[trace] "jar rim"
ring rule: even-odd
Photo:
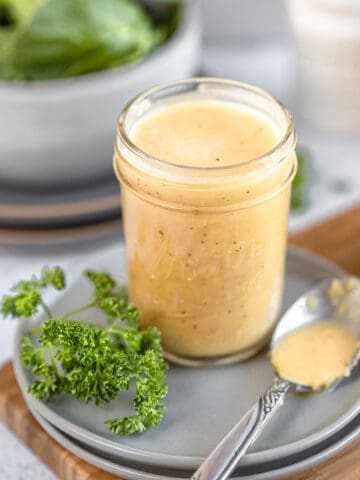
[[[135,156],[139,157],[147,163],[149,162],[160,169],[165,167],[174,173],[188,173],[193,172],[198,174],[211,173],[218,174],[221,172],[227,173],[236,170],[268,163],[269,159],[286,145],[290,141],[289,149],[294,148],[296,141],[296,137],[294,124],[291,115],[284,105],[272,95],[263,89],[237,80],[226,79],[215,77],[194,77],[185,79],[162,83],[143,92],[131,99],[123,109],[118,119],[117,126],[117,138],[115,142],[115,149],[119,151],[118,140]],[[224,166],[196,166],[175,164],[165,160],[160,159],[146,152],[137,146],[131,139],[125,128],[125,120],[131,108],[145,100],[150,96],[162,91],[183,85],[190,85],[192,84],[201,84],[231,86],[250,92],[270,101],[274,105],[276,105],[284,116],[286,123],[286,127],[285,132],[277,144],[264,154],[253,159]]]

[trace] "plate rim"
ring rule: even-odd
[[[56,428],[36,411],[29,407],[32,415],[44,430],[61,445],[69,451],[86,461],[102,469],[106,462],[112,469],[107,469],[107,471],[116,474],[126,475],[129,480],[139,479],[139,475],[143,477],[147,480],[184,480],[189,477],[180,477],[154,473],[126,466],[123,466],[109,459],[104,458],[94,452],[88,451],[84,446],[76,444],[76,439],[70,438],[63,432]],[[325,461],[341,451],[357,439],[360,435],[360,425],[358,425],[348,433],[345,433],[341,438],[336,440],[314,454],[310,454],[297,462],[288,464],[284,467],[277,468],[263,472],[240,476],[230,477],[234,480],[266,480],[278,480],[288,475],[295,474],[315,466]],[[114,473],[113,467],[119,472]]]
[[[5,191],[0,199],[0,225],[18,227],[41,224],[43,226],[69,224],[91,216],[115,214],[119,215],[121,207],[120,186],[114,175],[108,175],[97,183],[91,182],[75,185],[69,189],[43,190],[39,187],[24,191],[14,188],[10,188]]]
[[[62,245],[75,244],[81,242],[99,241],[98,240],[116,235],[121,238],[122,233],[121,229],[122,225],[122,220],[119,214],[112,219],[88,223],[84,225],[75,224],[57,228],[46,227],[38,229],[19,227],[3,227],[0,222],[0,245],[20,246]]]
[[[26,377],[24,369],[21,364],[19,354],[20,337],[24,331],[23,324],[18,324],[15,337],[14,360],[15,374],[23,394],[36,410],[53,425],[74,438],[78,438],[90,445],[94,445],[102,451],[110,451],[120,458],[132,458],[139,462],[154,465],[171,466],[175,464],[182,468],[194,468],[199,465],[204,458],[160,453],[122,445],[76,425],[52,410],[47,404],[27,394],[26,389]],[[338,420],[329,426],[307,437],[305,447],[303,438],[287,445],[268,449],[258,452],[247,453],[243,459],[244,465],[251,465],[284,457],[303,449],[315,445],[339,430],[353,419],[360,410],[360,398],[346,413],[340,416]],[[287,252],[287,259],[307,261],[329,272],[329,276],[334,275],[344,276],[345,272],[339,267],[320,256],[298,247],[289,246]],[[94,265],[106,256],[109,250],[107,249],[93,259]],[[77,284],[78,276],[73,281],[72,285]]]

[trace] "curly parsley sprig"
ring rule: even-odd
[[[106,404],[114,400],[121,391],[129,390],[131,383],[135,382],[136,390],[135,397],[133,401],[134,415],[112,419],[106,421],[112,434],[127,435],[141,432],[155,425],[162,419],[165,406],[161,401],[167,396],[167,386],[165,382],[165,373],[167,365],[163,358],[159,329],[151,326],[141,331],[137,309],[127,301],[126,293],[107,272],[86,271],[85,275],[94,287],[91,301],[83,306],[55,318],[43,298],[43,290],[50,286],[60,291],[65,288],[65,273],[58,267],[51,269],[45,267],[39,277],[34,276],[28,281],[19,282],[12,289],[13,295],[4,296],[1,305],[1,311],[5,316],[30,318],[43,309],[49,319],[22,338],[21,356],[24,366],[30,370],[37,379],[29,388],[30,393],[40,399],[50,399],[62,393],[67,393],[86,402],[93,400],[98,405]],[[95,308],[101,309],[108,323],[102,327],[96,326],[89,322],[81,322],[74,318],[79,313]]]
[[[17,282],[10,291],[15,292],[14,295],[5,295],[2,300],[0,310],[5,317],[10,316],[14,318],[22,317],[29,318],[37,314],[40,306],[42,307],[49,318],[52,317],[51,312],[42,297],[43,290],[50,286],[58,290],[63,290],[66,285],[64,272],[61,268],[56,266],[52,269],[44,267],[39,278],[34,276],[29,280]]]

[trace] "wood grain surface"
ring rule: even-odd
[[[12,365],[9,363],[0,370],[0,419],[26,445],[62,480],[114,480],[120,478],[104,472],[80,459],[62,447],[43,430],[32,416],[25,403],[15,379]],[[326,257],[354,275],[360,275],[360,207],[353,209],[312,228],[295,235],[290,239],[291,243],[308,249]],[[296,475],[287,478],[287,480],[360,480],[360,475],[360,439],[325,463]]]

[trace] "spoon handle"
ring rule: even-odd
[[[252,406],[242,418],[214,449],[192,476],[190,480],[224,480],[228,478],[237,465],[240,459],[262,431],[268,421],[282,404],[287,393],[295,389],[295,384],[282,379],[275,378],[273,383],[268,389],[260,398],[256,404]]]

